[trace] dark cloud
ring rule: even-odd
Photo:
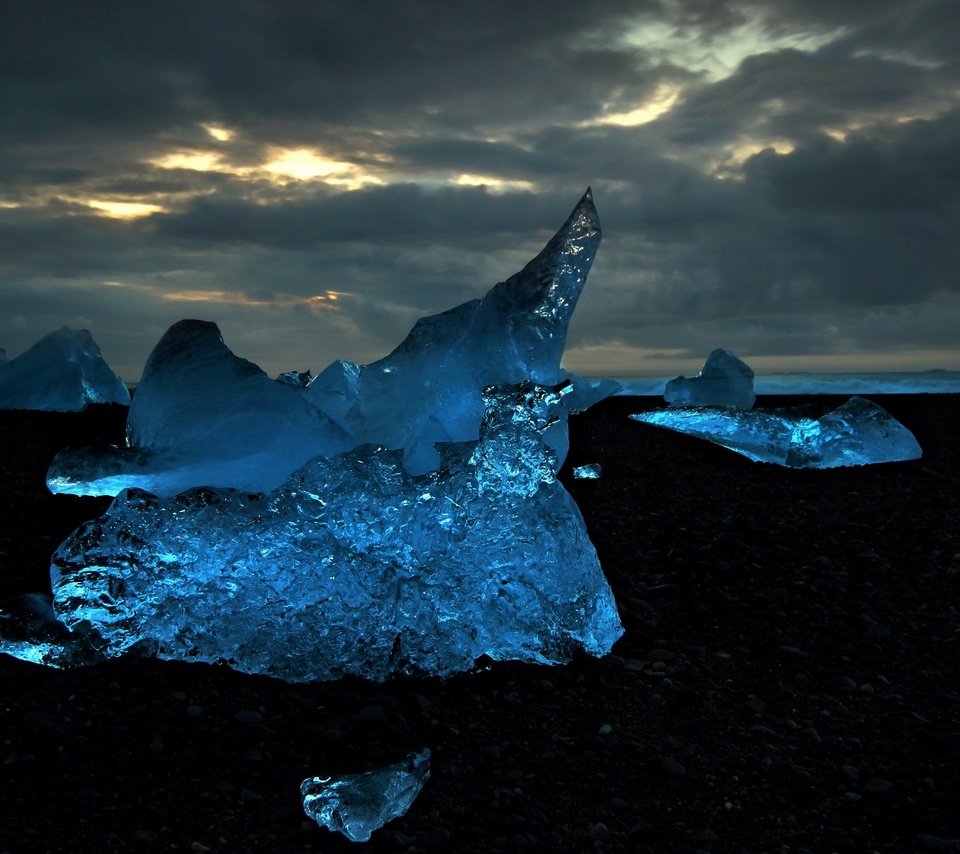
[[[399,341],[415,318],[469,299],[518,269],[557,227],[588,183],[595,189],[606,239],[569,337],[573,348],[697,356],[720,344],[760,357],[947,350],[960,317],[959,176],[955,153],[960,147],[960,5],[932,0],[601,0],[588,4],[547,0],[432,3],[250,1],[0,3],[0,342],[13,354],[63,322],[86,322],[124,365],[137,366],[167,323],[192,314],[217,320],[237,352],[280,368],[321,367],[334,357],[375,358]],[[334,171],[327,182],[270,173],[265,165],[283,148],[317,150]],[[312,307],[305,299],[328,290],[345,294],[336,306]],[[137,204],[157,206],[158,213],[122,219]],[[650,108],[646,124],[615,116]],[[721,74],[709,63],[718,58],[732,66]]]

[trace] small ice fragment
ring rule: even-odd
[[[406,813],[430,776],[430,749],[411,753],[402,761],[371,771],[334,777],[312,777],[303,781],[300,788],[305,814],[319,825],[333,831],[341,833],[353,842],[366,842],[377,829]]]
[[[573,477],[576,479],[600,479],[602,472],[601,464],[588,464],[573,468]]]
[[[741,410],[707,407],[677,407],[630,415],[631,419],[663,427],[713,442],[758,462],[768,462],[792,468],[816,468],[821,469],[917,459],[922,456],[922,451],[913,434],[881,407],[869,400],[855,396],[838,408],[818,419],[792,416],[775,411]]]
[[[300,371],[292,370],[283,372],[277,376],[276,382],[286,385],[290,385],[299,388],[306,388],[310,383],[313,378],[309,369],[305,371]]]
[[[666,384],[664,399],[672,405],[691,406],[719,406],[749,409],[754,405],[755,397],[753,388],[754,371],[731,351],[718,348],[711,352],[699,374],[695,378],[677,377]]]

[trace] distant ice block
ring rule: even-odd
[[[672,405],[691,406],[719,406],[749,409],[754,405],[755,397],[753,386],[754,372],[749,366],[730,351],[718,348],[711,352],[699,374],[695,378],[677,377],[666,384],[664,399]]]
[[[62,451],[53,459],[46,479],[50,492],[86,495],[116,495],[121,489],[135,487],[166,497],[194,486],[235,487],[254,492],[276,488],[297,468],[317,454],[336,454],[355,444],[339,426],[309,402],[304,388],[271,380],[258,366],[233,354],[225,344],[216,324],[199,320],[183,320],[171,326],[149,356],[127,416],[127,448],[103,445]]]
[[[716,443],[758,462],[769,462],[794,468],[829,468],[918,459],[922,456],[922,450],[911,432],[877,404],[860,397],[853,397],[842,406],[818,419],[790,416],[774,412],[736,410],[719,408],[676,407],[628,416],[635,420],[681,432]]]
[[[533,261],[483,296],[438,315],[420,319],[404,341],[386,357],[365,367],[341,360],[330,365],[304,389],[270,380],[258,367],[228,351],[215,324],[190,319],[172,326],[151,354],[132,404],[127,427],[128,449],[87,449],[65,452],[55,459],[47,476],[50,491],[77,494],[116,494],[117,489],[134,486],[165,496],[190,486],[234,486],[257,492],[275,488],[296,468],[317,454],[329,455],[367,443],[402,451],[406,472],[420,475],[436,469],[441,459],[435,443],[476,441],[484,410],[482,391],[486,386],[529,381],[553,386],[567,376],[559,368],[569,322],[600,243],[600,227],[589,188],[559,231]],[[599,385],[573,377],[575,390],[544,436],[562,464],[568,445],[566,416],[615,391],[613,382]]]
[[[577,647],[601,657],[623,633],[614,600],[575,503],[556,478],[556,455],[542,440],[569,386],[552,390],[525,385],[488,390],[480,441],[441,445],[438,471],[414,477],[403,469],[402,453],[366,445],[334,457],[316,457],[270,494],[253,495],[236,490],[193,489],[171,498],[158,498],[136,489],[121,493],[103,516],[80,527],[53,555],[51,573],[55,614],[69,631],[95,634],[99,659],[148,650],[160,658],[225,663],[239,671],[268,675],[295,682],[335,679],[350,674],[381,680],[396,672],[447,675],[470,668],[480,656],[551,664],[567,661]],[[57,666],[62,659],[53,652],[31,657]]]
[[[602,472],[601,464],[588,464],[580,466],[574,468],[572,474],[575,479],[600,479]]]
[[[81,411],[90,404],[107,403],[130,404],[130,395],[122,380],[115,374],[103,359],[99,348],[89,331],[64,327],[45,336],[29,349],[13,360],[0,359],[0,409],[21,409],[67,411]]]
[[[405,814],[430,777],[430,750],[426,748],[418,752],[410,753],[404,760],[376,770],[333,777],[314,777],[303,780],[300,790],[305,814],[319,825],[340,833],[353,842],[367,842],[371,837],[372,833],[390,821]]]

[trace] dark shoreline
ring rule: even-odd
[[[654,397],[613,398],[571,421],[571,455],[561,476],[581,508],[620,608],[627,634],[603,661],[581,656],[566,668],[547,668],[507,663],[451,679],[292,686],[215,667],[132,660],[61,673],[0,656],[0,852],[63,851],[556,851],[851,851],[960,851],[942,841],[960,838],[960,699],[957,595],[960,590],[960,395],[870,395],[913,431],[925,452],[922,460],[855,469],[792,471],[754,463],[703,442],[627,420],[626,415],[661,405]],[[124,409],[100,407],[78,414],[0,412],[0,474],[4,479],[0,541],[0,597],[44,589],[49,554],[79,523],[100,513],[110,500],[49,496],[42,483],[48,461],[63,444],[122,439]],[[433,777],[407,816],[380,830],[366,847],[316,829],[300,812],[298,784],[306,776],[383,765],[425,745],[433,751]],[[757,406],[837,405],[847,396],[768,397]],[[604,467],[600,481],[572,481],[571,467],[597,461]]]

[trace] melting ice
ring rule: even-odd
[[[15,359],[7,361],[4,353],[0,363],[0,409],[22,409],[68,411],[84,410],[88,404],[107,403],[129,404],[130,396],[125,385],[104,360],[99,348],[89,331],[64,327],[47,335]]]
[[[65,627],[98,652],[91,660],[144,651],[162,658],[225,663],[238,670],[296,681],[326,680],[352,674],[379,680],[399,671],[445,675],[470,668],[479,657],[549,663],[566,662],[576,647],[603,656],[623,632],[614,601],[577,507],[556,477],[557,459],[543,437],[558,416],[569,383],[552,390],[527,384],[487,390],[479,442],[441,444],[438,470],[413,476],[403,466],[403,453],[366,445],[333,457],[316,457],[267,495],[231,490],[194,489],[170,498],[158,498],[136,489],[121,493],[103,516],[82,526],[54,554],[51,571],[55,614]],[[9,653],[56,666],[76,664],[76,643],[31,651],[22,643],[0,647]]]
[[[330,830],[341,833],[353,842],[366,842],[374,832],[388,822],[405,814],[430,777],[430,749],[424,749],[407,756],[405,760],[371,771],[334,777],[315,777],[304,780],[301,785],[301,795],[306,815]]]
[[[842,406],[818,419],[790,416],[775,412],[737,410],[720,408],[677,407],[630,415],[631,419],[681,432],[719,444],[755,461],[773,463],[794,468],[828,468],[917,459],[921,457],[922,451],[913,434],[880,406],[862,397],[853,397]]]
[[[184,320],[170,329],[151,354],[131,406],[127,429],[127,448],[90,448],[58,454],[47,475],[52,492],[105,495],[133,485],[166,497],[190,486],[229,486],[262,492],[277,487],[293,470],[318,454],[331,455],[368,443],[400,451],[408,474],[423,474],[437,468],[441,457],[434,444],[476,440],[484,410],[482,391],[487,386],[531,381],[551,387],[569,376],[559,368],[568,325],[602,237],[589,189],[556,235],[524,269],[494,287],[483,297],[418,321],[404,341],[384,359],[365,366],[336,361],[303,388],[288,379],[273,382],[258,367],[234,355],[224,344],[215,324]],[[574,378],[576,390],[564,407],[574,412],[617,390],[617,383],[594,385]],[[567,451],[566,414],[562,411],[544,436],[562,463]]]

